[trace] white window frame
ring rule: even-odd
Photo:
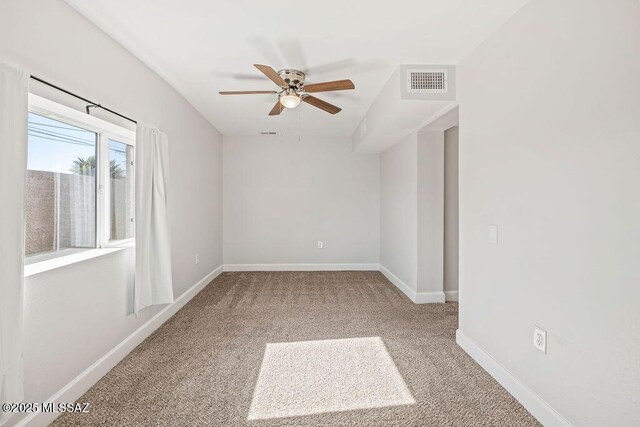
[[[110,176],[109,139],[129,145],[134,147],[133,157],[135,157],[135,132],[115,124],[87,114],[29,92],[29,99],[28,108],[30,112],[57,120],[67,124],[77,126],[97,134],[96,163],[96,247],[99,249],[116,247],[134,243],[135,237],[122,240],[110,240],[110,205],[109,201],[110,191]],[[135,189],[134,175],[132,176],[132,185]],[[135,235],[135,223],[134,225],[134,237]]]
[[[110,208],[110,202],[109,198],[111,193],[110,188],[111,183],[110,174],[109,140],[125,144],[134,147],[133,157],[131,161],[135,162],[135,133],[132,139],[111,133],[104,132],[100,132],[98,138],[98,158],[105,159],[101,161],[102,167],[97,169],[97,180],[98,192],[97,209],[98,209],[96,225],[99,235],[103,236],[98,238],[99,243],[98,247],[102,248],[122,245],[135,241],[135,222],[133,225],[134,237],[119,240],[111,239]],[[131,186],[135,189],[135,176],[131,176]],[[135,207],[131,212],[135,216]],[[129,221],[134,222],[133,216]],[[135,204],[135,195],[134,197],[134,206]]]

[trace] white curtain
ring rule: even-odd
[[[23,396],[22,333],[24,262],[24,200],[27,160],[28,81],[28,75],[11,67],[0,64],[0,237],[0,315],[0,403],[22,402]],[[0,412],[0,425],[9,418],[9,413]]]
[[[135,174],[135,232],[136,248],[134,310],[137,315],[140,310],[148,306],[173,302],[173,293],[171,263],[171,251],[170,230],[167,211],[168,151],[167,135],[155,128],[138,122],[136,135]]]

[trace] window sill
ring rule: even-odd
[[[134,241],[120,245],[106,248],[92,249],[69,255],[46,260],[30,264],[24,266],[24,278],[43,273],[51,270],[63,267],[116,252],[135,247]]]

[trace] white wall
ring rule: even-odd
[[[417,292],[430,294],[434,293],[443,294],[443,275],[444,261],[443,257],[444,243],[444,131],[419,131],[418,136],[417,151],[418,177],[417,191],[418,203],[417,207],[418,223],[418,279]]]
[[[170,215],[172,234],[172,262],[175,295],[179,296],[222,263],[222,143],[220,134],[168,85],[139,61],[61,1],[5,0],[0,3],[0,59],[132,117],[157,125],[168,134],[170,143]],[[131,310],[133,249],[122,251],[27,278],[25,286],[25,372],[26,402],[42,402],[111,349],[156,313],[158,308],[146,309],[138,320],[127,313]],[[83,109],[83,105],[59,93],[46,91],[34,82],[32,90],[55,97],[61,101]],[[200,253],[200,265],[194,265],[194,253]]]
[[[444,291],[448,292],[447,296],[455,294],[458,290],[458,279],[459,237],[458,218],[459,214],[458,203],[458,142],[459,128],[456,126],[449,129],[444,132],[444,219]]]
[[[640,262],[640,166],[640,2],[633,0],[537,0],[529,3],[458,66],[458,90],[460,105],[460,329],[514,376],[576,426],[640,426]],[[548,330],[548,351],[546,355],[532,347],[534,324]],[[499,224],[499,244],[488,244],[488,224]]]
[[[352,153],[350,138],[294,138],[271,136],[224,137],[224,263],[230,264],[377,264],[379,260],[379,155]],[[316,241],[323,241],[324,249],[318,249]]]
[[[381,201],[380,206],[381,265],[383,273],[411,299],[417,303],[445,302],[445,295],[443,291],[444,207],[444,131],[421,131],[412,133],[380,154]]]
[[[417,194],[418,171],[417,152],[418,135],[415,131],[380,154],[380,186],[381,190],[380,213],[380,264],[410,288],[412,292],[417,292],[417,266],[418,232],[417,211],[418,207]]]

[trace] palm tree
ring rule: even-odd
[[[84,175],[95,176],[96,164],[95,156],[91,155],[90,157],[84,158],[79,157],[73,161],[71,168],[69,170],[73,173],[79,175]],[[110,174],[112,179],[124,178],[126,175],[120,164],[119,164],[114,160],[110,160]]]

